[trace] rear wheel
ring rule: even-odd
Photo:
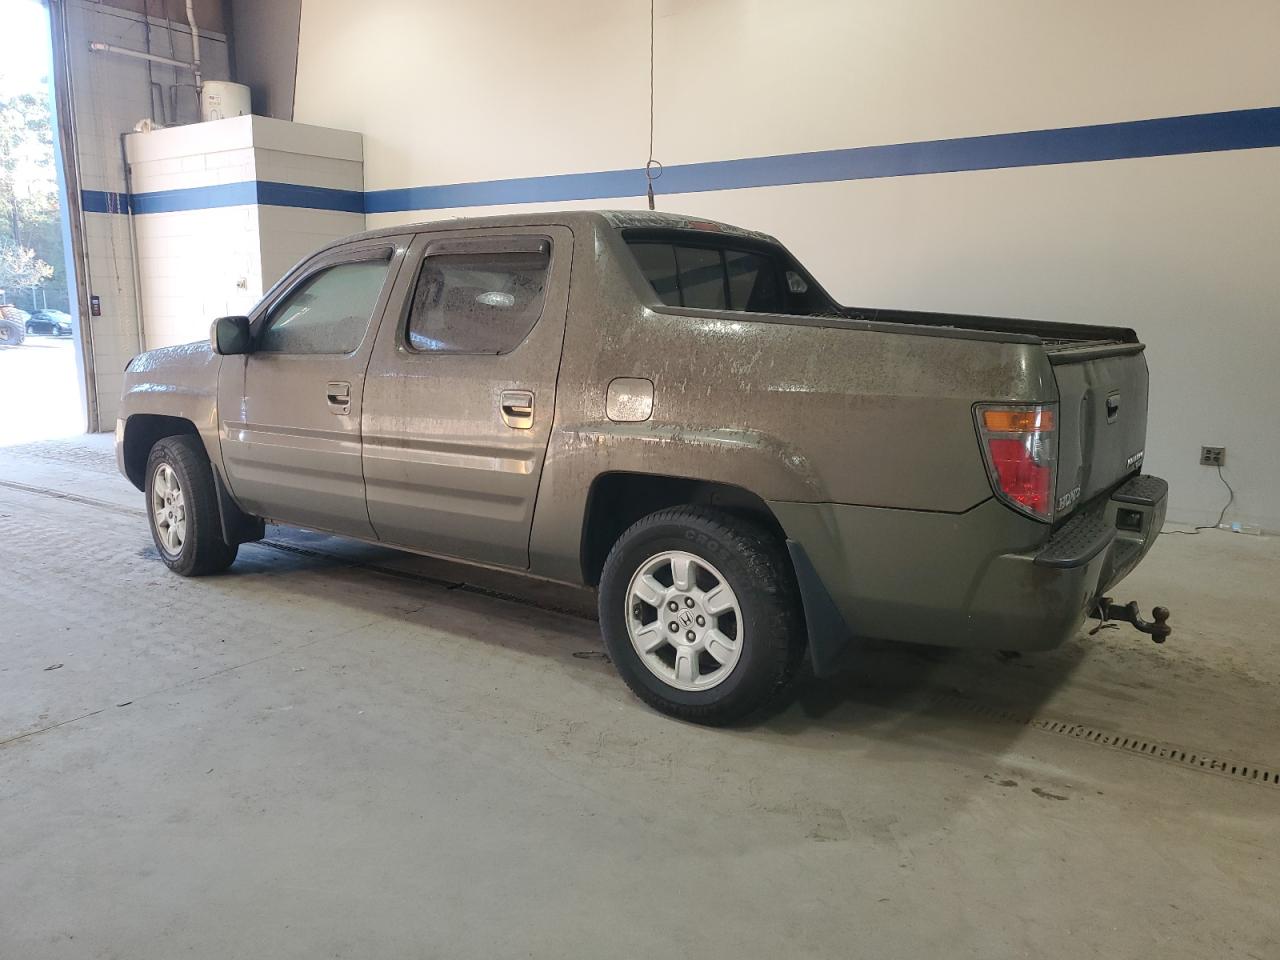
[[[196,437],[185,435],[165,438],[154,444],[148,459],[145,490],[151,532],[160,557],[170,569],[183,576],[198,576],[222,571],[234,563],[239,545],[228,545],[222,537],[212,470],[202,444]]]
[[[803,656],[805,632],[803,613],[789,560],[780,541],[758,525],[722,511],[698,507],[663,509],[634,524],[616,542],[602,572],[599,598],[601,627],[613,661],[631,689],[653,707],[672,716],[707,724],[727,724],[765,708],[785,691]]]

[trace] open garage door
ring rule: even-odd
[[[86,412],[78,357],[82,347],[79,313],[67,269],[70,240],[66,184],[60,170],[49,10],[38,0],[13,0],[6,11],[6,48],[0,60],[0,386],[7,401],[0,405],[0,446],[78,434],[86,429]]]

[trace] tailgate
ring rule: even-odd
[[[1146,437],[1148,389],[1148,372],[1142,343],[1110,344],[1097,345],[1072,344],[1048,349],[1059,392],[1058,469],[1056,499],[1058,519],[1141,469]]]

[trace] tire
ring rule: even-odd
[[[788,690],[806,651],[806,634],[803,610],[789,557],[779,539],[759,525],[720,510],[690,506],[663,510],[643,518],[623,533],[613,547],[603,568],[599,593],[599,619],[609,654],[625,682],[638,697],[665,714],[699,724],[722,725],[742,720],[771,706]],[[683,587],[676,578],[677,566],[686,556],[693,562]],[[729,586],[734,605],[728,613],[722,611],[728,599],[716,582]],[[649,581],[666,591],[657,598]],[[641,593],[661,601],[655,604],[642,599]]]
[[[147,461],[145,489],[147,512],[153,540],[163,562],[172,570],[182,576],[200,576],[224,571],[235,561],[239,545],[227,545],[221,534],[216,490],[208,457],[200,440],[195,436],[183,435],[163,438],[153,446]]]

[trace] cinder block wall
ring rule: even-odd
[[[262,117],[246,116],[129,135],[128,150],[132,175],[134,220],[139,258],[144,340],[148,349],[207,337],[210,321],[217,316],[246,313],[291,265],[331,240],[363,229],[364,213],[263,204],[261,183],[358,193],[362,188],[361,138],[354,134],[320,129]]]
[[[82,206],[87,294],[99,297],[102,316],[86,318],[91,330],[99,429],[113,429],[126,362],[142,348],[143,338],[134,279],[134,264],[125,197],[126,185],[121,137],[142,118],[152,116],[146,64],[141,60],[89,51],[89,42],[97,40],[135,50],[145,49],[145,23],[141,14],[85,0],[68,0],[65,4],[71,89],[74,108]],[[151,20],[152,52],[188,61],[191,53],[190,35],[185,25],[172,24],[172,31],[162,21]],[[201,49],[206,79],[228,78],[227,46],[224,35],[201,32]],[[193,90],[180,89],[175,119],[189,123],[198,116]],[[191,81],[191,73],[156,64],[152,73],[164,86]]]
[[[1280,261],[1280,149],[1266,148],[730,189],[713,188],[675,195],[659,180],[659,207],[717,217],[770,231],[789,243],[844,302],[1134,325],[1147,340],[1153,377],[1147,468],[1171,480],[1171,518],[1202,523],[1214,519],[1226,495],[1214,471],[1195,464],[1200,443],[1225,444],[1238,500],[1232,516],[1280,530],[1280,438],[1272,412],[1280,406]],[[657,0],[655,156],[669,165],[1114,123],[1280,105],[1280,5],[1272,0],[1147,0],[1028,3],[1011,0],[811,0],[785,5],[759,0]],[[294,119],[364,133],[367,191],[500,181],[471,195],[502,198],[514,178],[636,169],[648,157],[649,3],[643,0],[604,4],[579,0],[520,5],[498,0],[387,0],[354,13],[342,0],[307,0],[302,6]],[[439,192],[425,191],[389,200],[368,225],[536,207],[480,199],[489,206],[439,206]],[[550,206],[640,206],[643,181],[624,196],[557,202]]]

